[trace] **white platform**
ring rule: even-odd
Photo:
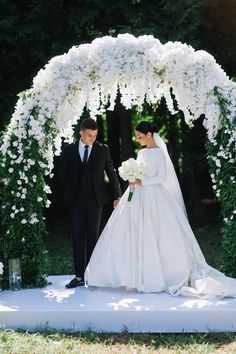
[[[191,332],[236,332],[236,299],[208,300],[201,300],[193,298],[173,297],[165,293],[157,294],[143,294],[122,289],[88,288],[81,287],[73,289],[65,289],[65,284],[73,277],[69,276],[52,276],[47,279],[53,284],[41,289],[32,289],[17,291],[4,291],[0,293],[0,325],[6,328],[17,329],[43,330],[50,329],[76,331],[85,331],[90,330],[98,332],[121,332],[125,330],[129,332],[160,332],[164,333]]]

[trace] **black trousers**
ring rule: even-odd
[[[75,202],[70,211],[71,224],[72,240],[73,253],[75,273],[76,277],[83,278],[85,269],[88,263],[99,236],[99,231],[102,212],[102,205],[98,205],[95,198],[90,198],[85,196],[82,198],[78,198]]]

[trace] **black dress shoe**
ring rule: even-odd
[[[66,286],[65,287],[69,289],[70,288],[74,288],[80,286],[84,286],[84,284],[85,284],[83,279],[77,280],[77,278],[75,278],[71,280],[70,283],[66,284]]]

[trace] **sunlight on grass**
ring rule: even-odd
[[[32,354],[45,353],[65,353],[76,354],[81,353],[90,354],[116,353],[162,353],[160,354],[169,353],[232,353],[236,352],[236,339],[234,334],[180,334],[176,335],[172,334],[167,335],[163,334],[129,334],[125,333],[119,334],[98,334],[91,332],[74,334],[66,333],[40,333],[18,332],[10,330],[0,331],[0,350],[1,354],[10,353],[24,354],[28,353]]]

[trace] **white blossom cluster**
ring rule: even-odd
[[[19,141],[17,148],[18,154],[15,158],[15,162],[20,162],[23,158],[22,148],[23,140],[27,137],[34,137],[42,149],[42,152],[49,164],[48,169],[48,174],[52,167],[52,147],[43,150],[45,138],[45,121],[52,116],[56,117],[55,124],[58,134],[53,143],[60,151],[60,137],[64,136],[71,140],[72,130],[72,124],[78,120],[86,105],[92,117],[103,112],[105,105],[109,105],[108,109],[114,109],[118,89],[121,95],[121,100],[126,109],[135,106],[141,109],[145,99],[149,103],[156,103],[161,96],[165,97],[169,110],[175,113],[170,92],[171,87],[176,98],[179,110],[183,111],[187,123],[189,124],[203,114],[206,116],[204,124],[208,131],[209,138],[213,139],[220,125],[218,100],[213,93],[214,87],[221,87],[226,98],[231,102],[230,113],[235,118],[235,95],[236,85],[226,75],[211,55],[204,51],[196,51],[190,46],[177,42],[169,42],[163,46],[158,40],[151,36],[141,36],[137,38],[129,34],[123,34],[115,38],[108,36],[94,40],[91,44],[84,44],[73,48],[66,54],[54,57],[37,75],[34,80],[30,98],[25,100],[19,99],[1,150],[5,155],[9,150],[9,137],[14,131]],[[39,107],[37,116],[29,114],[35,106]],[[26,137],[26,124],[28,135]]]

